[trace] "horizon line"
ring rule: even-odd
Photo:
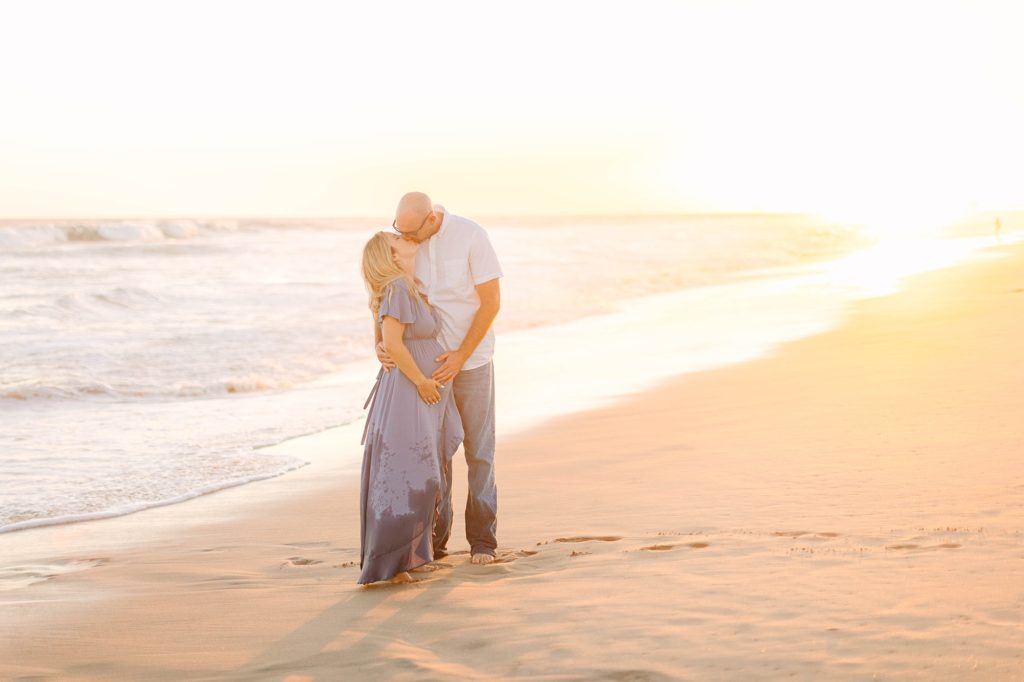
[[[86,220],[90,221],[171,220],[312,220],[317,221],[340,220],[363,220],[376,221],[385,215],[352,214],[348,215],[312,215],[258,214],[252,215],[236,214],[194,215],[182,214],[131,215],[23,216],[0,216],[1,222],[26,221],[63,221]],[[811,210],[720,210],[697,210],[691,211],[635,212],[611,212],[589,213],[584,212],[522,213],[496,213],[480,212],[474,214],[489,219],[543,218],[644,218],[713,216],[717,217],[732,216],[810,216],[825,217],[822,212]],[[1003,213],[1013,213],[1024,212],[1024,207],[1016,208],[1007,207],[1000,209],[991,208],[970,210],[966,214]],[[854,220],[842,222],[860,222]]]

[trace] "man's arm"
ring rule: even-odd
[[[445,383],[454,378],[461,370],[464,364],[485,336],[500,308],[500,292],[499,279],[495,278],[475,286],[480,301],[480,305],[476,313],[469,329],[460,346],[457,350],[444,353],[435,360],[443,363],[432,375],[433,379]]]

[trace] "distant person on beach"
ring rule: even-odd
[[[1001,243],[1001,236],[1002,226],[1000,218],[997,216],[995,220],[995,226],[994,231],[997,242]]]
[[[412,192],[401,197],[393,224],[392,246],[398,258],[414,247],[415,290],[419,300],[436,312],[439,323],[438,340],[443,350],[430,360],[440,364],[418,363],[417,368],[438,383],[441,396],[450,386],[460,424],[468,470],[469,484],[465,514],[467,539],[473,564],[489,564],[496,556],[497,494],[494,466],[495,442],[495,394],[493,364],[494,334],[491,326],[500,306],[500,264],[485,230],[472,220],[450,213],[421,192]],[[453,520],[451,454],[445,444],[438,448],[441,486],[432,534],[432,559],[445,557]],[[375,348],[382,366],[377,385],[381,385],[397,366],[402,372],[390,384],[407,383],[406,395],[419,378],[414,369],[408,376],[395,353],[393,328],[391,344],[381,323],[376,325]],[[389,422],[408,422],[411,416],[393,408],[384,416],[383,410],[371,407],[366,428],[379,430],[386,437],[394,427]],[[384,464],[370,442],[364,451],[364,490],[372,496],[373,482]],[[454,427],[445,424],[435,435],[443,440],[455,433]],[[391,456],[390,467],[401,470],[401,457]],[[364,516],[373,503],[372,499],[363,503]],[[420,439],[436,437],[433,433],[419,433]],[[364,540],[364,560],[368,557]],[[380,387],[374,402],[380,399]]]

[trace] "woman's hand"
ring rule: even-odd
[[[430,378],[425,377],[416,384],[417,390],[421,398],[429,405],[433,405],[440,401],[440,389],[444,387],[441,383]]]

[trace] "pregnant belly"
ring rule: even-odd
[[[431,376],[436,369],[442,365],[435,360],[444,352],[444,349],[436,339],[407,339],[403,340],[406,346],[420,370],[427,376]]]

